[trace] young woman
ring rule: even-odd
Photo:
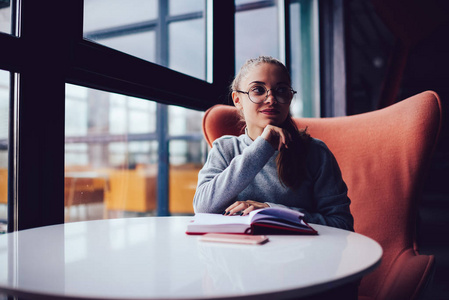
[[[298,131],[289,112],[290,104],[296,92],[291,88],[291,81],[289,73],[285,66],[279,61],[270,57],[261,57],[246,61],[231,85],[231,94],[235,107],[239,110],[246,125],[245,134],[238,137],[232,136],[223,136],[215,141],[204,166],[199,173],[197,190],[194,199],[195,212],[221,213],[229,215],[238,214],[246,215],[252,210],[268,207],[284,207],[303,212],[305,222],[327,225],[353,231],[353,218],[350,212],[350,201],[347,195],[347,188],[342,178],[339,167],[333,155],[322,141],[312,138],[304,131]]]

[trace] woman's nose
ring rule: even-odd
[[[266,97],[265,102],[273,103],[276,102],[276,103],[278,102],[272,90],[268,90],[267,93]]]

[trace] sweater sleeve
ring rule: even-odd
[[[328,148],[323,142],[318,141],[318,145],[309,156],[311,168],[310,172],[313,180],[313,209],[307,210],[300,208],[288,207],[301,212],[305,214],[304,219],[307,222],[325,225],[353,231],[353,217],[350,211],[350,200],[347,195],[348,189],[342,177],[340,169],[334,156]],[[270,207],[281,206],[281,204],[267,203]]]
[[[245,189],[273,155],[275,151],[271,145],[260,136],[252,143],[240,152],[237,138],[226,138],[215,141],[205,164],[198,174],[198,183],[193,203],[195,213],[205,212],[210,213],[221,213],[230,205],[234,202],[237,195]]]

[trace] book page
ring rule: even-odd
[[[220,214],[202,213],[196,213],[194,219],[195,224],[200,225],[216,225],[221,224],[219,225],[230,224],[244,224],[249,226],[251,222],[251,218],[249,217],[252,215],[242,216],[225,216]]]
[[[298,224],[299,223],[303,223],[302,220],[304,214],[300,212],[285,208],[279,208],[267,208],[253,211],[248,215],[251,216],[252,222],[256,222],[261,219],[281,219],[286,220],[290,222]]]

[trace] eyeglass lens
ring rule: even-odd
[[[286,86],[281,86],[268,90],[265,86],[261,85],[257,85],[252,87],[251,87],[249,91],[248,90],[248,95],[251,101],[255,103],[261,103],[265,101],[268,97],[268,92],[271,90],[272,93],[278,102],[283,103],[287,103],[291,101],[293,97],[293,92],[291,88]]]

